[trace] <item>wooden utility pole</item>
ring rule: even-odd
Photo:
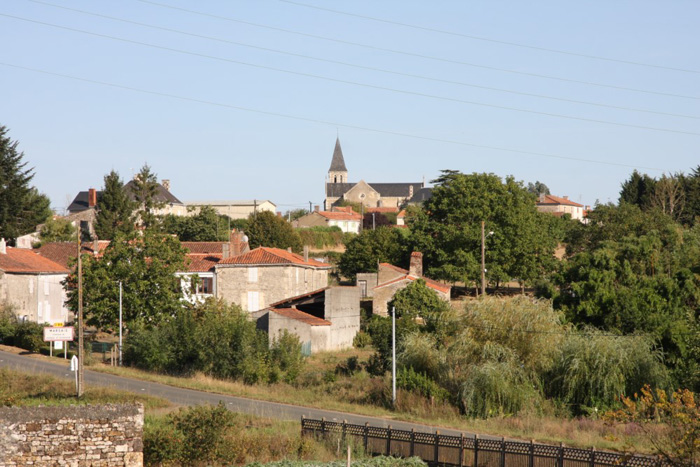
[[[76,370],[77,372],[77,396],[78,398],[82,396],[84,392],[83,363],[84,365],[83,333],[83,308],[82,273],[81,246],[81,233],[79,228],[78,232],[77,255],[78,295],[78,366]]]
[[[484,296],[486,295],[486,282],[485,271],[486,273],[485,264],[485,221],[481,221],[481,295]]]

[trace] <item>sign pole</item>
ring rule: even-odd
[[[77,395],[78,398],[82,396],[84,391],[83,382],[83,367],[84,359],[83,336],[83,301],[82,278],[82,265],[81,254],[80,231],[78,234],[78,260],[77,264],[78,286],[78,357],[76,377]]]
[[[396,324],[395,307],[392,307],[392,403],[394,407],[396,404]]]

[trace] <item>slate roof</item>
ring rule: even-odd
[[[432,193],[433,187],[422,187],[418,191],[414,191],[414,195],[408,202],[411,204],[420,204],[432,197]]]
[[[383,197],[408,197],[410,192],[412,186],[414,195],[423,188],[423,182],[417,182],[415,183],[368,183],[368,185],[379,193]],[[356,185],[356,183],[326,183],[326,197],[340,197]]]
[[[33,250],[9,247],[6,247],[6,254],[0,254],[0,270],[7,273],[30,274],[40,274],[44,273],[65,274],[69,273],[67,268],[38,254]]]
[[[310,297],[315,295],[319,295],[324,294],[326,290],[331,287],[325,287],[317,290],[313,291],[300,295],[292,297],[286,298],[277,302],[271,304],[267,307],[272,308],[287,303],[291,303],[298,300]]]
[[[330,167],[329,172],[333,171],[340,172],[340,171],[347,172],[347,169],[344,160],[341,147],[340,145],[339,138],[337,138]]]
[[[544,195],[544,200],[538,199],[537,205],[566,205],[578,207],[583,207],[583,205],[564,198],[551,195]]]
[[[357,184],[355,183],[326,183],[326,197],[340,197],[349,190]]]
[[[221,260],[218,264],[221,265],[296,265],[319,268],[330,268],[329,264],[323,263],[310,258],[308,261],[304,261],[303,257],[299,255],[282,249],[265,247],[259,247],[249,252],[241,255]]]
[[[158,182],[156,194],[154,198],[156,202],[161,203],[179,205],[183,205],[183,203]],[[83,211],[89,209],[88,196],[89,191],[80,191],[69,206],[68,211],[72,213]],[[133,189],[135,181],[131,180],[123,186],[130,199],[134,200]],[[103,192],[101,191],[97,191],[98,204]]]
[[[302,322],[311,326],[330,326],[333,324],[331,322],[321,318],[316,317],[307,313],[301,311],[297,309],[289,308],[284,308],[282,309],[271,309],[269,313],[274,313],[284,317],[296,320]],[[275,318],[270,317],[271,320]]]

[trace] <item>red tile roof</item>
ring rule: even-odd
[[[65,268],[69,268],[69,262],[77,257],[76,253],[77,247],[75,242],[50,242],[48,243],[43,243],[39,249],[32,250],[41,256],[61,265]],[[90,253],[94,254],[94,244],[91,242],[82,243],[81,250],[83,254]],[[109,244],[108,240],[98,241],[98,254],[102,254]]]
[[[410,281],[414,281],[418,279],[423,279],[426,283],[427,286],[431,288],[446,294],[450,292],[450,287],[442,284],[434,280],[423,277],[416,277],[408,274],[376,286],[375,289],[383,287],[399,282],[406,280]]]
[[[221,254],[223,250],[223,245],[229,242],[181,242],[182,247],[186,249],[191,253],[196,254]]]
[[[406,216],[406,210],[404,209],[399,212],[397,216],[398,218],[402,218]]]
[[[338,212],[320,211],[316,213],[325,218],[332,220],[353,220],[358,221],[362,220],[362,216],[360,214],[352,212],[353,213],[345,212]]]
[[[259,247],[249,252],[238,256],[220,260],[218,264],[221,265],[286,265],[288,264],[314,267],[319,268],[330,268],[329,264],[323,263],[310,258],[307,262],[303,257],[299,255],[282,249],[265,247]]]
[[[212,271],[216,264],[220,262],[222,258],[222,254],[187,254],[187,263],[186,267],[188,272],[196,273],[199,272],[207,272]]]
[[[568,199],[551,195],[544,195],[544,200],[538,197],[537,205],[566,205],[579,207],[583,207],[583,205],[574,202]]]
[[[284,317],[296,320],[302,322],[311,326],[330,326],[333,324],[331,322],[321,318],[316,317],[307,313],[301,311],[297,309],[289,308],[285,308],[283,309],[271,309],[269,313],[274,313]],[[270,317],[271,319],[275,318]]]
[[[65,267],[38,254],[32,250],[18,248],[6,247],[6,254],[0,254],[0,269],[8,273],[49,273],[66,274],[70,271]]]
[[[380,263],[379,266],[387,267],[394,270],[394,271],[405,274],[408,274],[409,272],[408,270],[398,267],[389,263]]]

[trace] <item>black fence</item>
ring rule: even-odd
[[[443,435],[437,431],[433,433],[410,431],[364,425],[349,424],[345,422],[301,418],[302,435],[335,435],[363,446],[365,453],[375,455],[384,455],[398,457],[419,457],[428,463],[450,466],[491,467],[582,467],[613,466],[646,467],[668,467],[667,463],[658,458],[590,449],[582,449],[536,443],[482,438],[478,434],[471,437]]]

